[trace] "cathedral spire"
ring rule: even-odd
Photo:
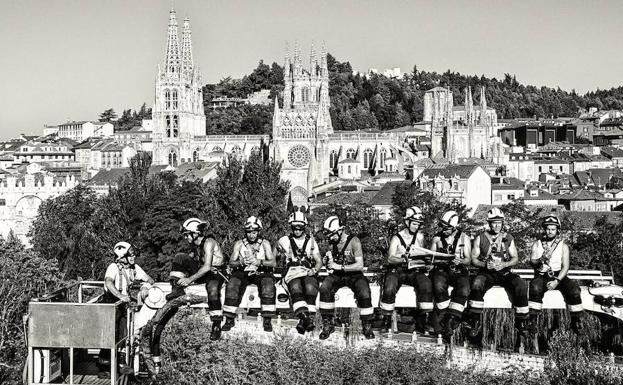
[[[310,64],[309,71],[311,76],[317,76],[317,59],[313,41],[312,41],[311,45],[310,54]]]
[[[290,75],[291,65],[289,50],[289,45],[287,41],[286,40],[285,47],[284,66],[284,75],[286,79],[287,80]]]
[[[280,113],[279,108],[279,104],[277,95],[275,95],[274,100],[274,104],[273,125],[273,138],[275,138],[279,136],[279,129],[281,125]],[[285,100],[284,103],[285,105]]]
[[[487,104],[486,100],[485,87],[483,86],[481,87],[480,96],[480,125],[486,125],[487,115],[486,116],[487,110]]]
[[[180,51],[178,33],[178,26],[175,9],[171,8],[169,16],[168,33],[166,53],[165,62],[165,72],[169,74],[176,73],[180,72]]]
[[[189,19],[190,18],[186,17],[183,22],[182,42],[181,53],[181,64],[182,72],[186,75],[192,74],[193,70],[193,64],[192,41],[190,23]]]
[[[300,76],[302,71],[302,64],[301,59],[300,50],[298,46],[298,42],[299,41],[295,40],[294,47],[294,66],[293,73],[294,71],[294,76]]]
[[[323,79],[328,80],[329,75],[328,74],[327,57],[327,53],[325,45],[323,41],[321,48],[321,57],[320,70],[320,74]]]

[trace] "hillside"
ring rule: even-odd
[[[341,62],[329,54],[328,63],[330,79],[331,116],[335,130],[379,129],[385,130],[403,126],[422,120],[424,92],[436,86],[448,87],[453,91],[455,103],[463,104],[465,87],[470,85],[474,93],[474,100],[478,102],[480,86],[485,86],[488,106],[496,108],[499,118],[507,119],[523,117],[577,117],[580,110],[595,107],[599,109],[623,109],[623,86],[606,90],[598,90],[581,95],[572,90],[568,92],[559,88],[541,87],[521,84],[514,75],[507,74],[501,79],[464,75],[460,73],[448,71],[441,73],[422,71],[416,67],[398,80],[375,74],[367,78],[353,74],[350,62]],[[251,92],[270,88],[273,97],[283,90],[283,67],[275,63],[270,66],[260,61],[257,68],[241,79],[226,78],[217,83],[204,86],[204,105],[217,96],[244,97]],[[206,110],[208,134],[245,133],[269,133],[272,122],[272,106],[244,106],[217,111]]]

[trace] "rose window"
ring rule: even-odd
[[[288,160],[291,165],[295,167],[300,168],[305,167],[309,162],[311,158],[310,152],[308,148],[302,145],[298,145],[291,147],[288,153]]]

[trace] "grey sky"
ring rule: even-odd
[[[355,70],[397,67],[409,72],[416,63],[419,69],[440,72],[448,70],[500,78],[506,72],[516,74],[519,81],[527,84],[557,86],[582,92],[621,85],[623,77],[623,0],[602,1],[386,1],[322,0],[308,1],[176,0],[175,5],[179,18],[191,17],[195,60],[201,67],[205,82],[214,82],[226,76],[239,77],[255,68],[259,60],[282,63],[285,41],[297,39],[306,54],[312,40],[318,43],[324,40],[328,50],[340,60],[349,60]],[[119,114],[123,108],[138,109],[143,102],[152,103],[156,65],[163,60],[170,0],[0,0],[0,138],[5,139],[21,133],[41,133],[44,124],[57,124],[67,120],[93,120],[106,108],[113,107]]]

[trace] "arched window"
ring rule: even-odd
[[[171,118],[168,114],[166,117],[166,137],[170,138],[171,136]]]
[[[332,150],[329,155],[329,165],[330,169],[336,169],[337,167],[338,159],[338,155],[337,151],[333,150]]]
[[[372,165],[373,151],[370,149],[366,149],[363,154],[364,168],[368,169],[372,167]]]
[[[178,115],[173,115],[172,123],[173,133],[173,137],[176,138],[178,137],[178,127],[179,129]]]
[[[166,89],[165,92],[165,109],[168,110],[171,108],[171,95],[170,90]]]
[[[173,90],[172,93],[172,108],[173,110],[177,110],[178,108],[178,94],[177,90]]]
[[[351,148],[352,149],[348,149],[346,153],[346,158],[350,159],[354,159],[356,152],[355,150]]]
[[[385,169],[385,159],[387,155],[387,150],[384,148],[383,147],[380,151],[379,161],[379,165],[381,169]]]
[[[309,102],[309,88],[305,87],[304,87],[301,92],[302,92],[302,100],[304,103]]]
[[[199,149],[197,149],[193,151],[193,162],[198,162],[199,160]]]
[[[177,158],[177,154],[174,149],[170,150],[168,157],[168,164],[173,167],[177,167],[178,165]]]

